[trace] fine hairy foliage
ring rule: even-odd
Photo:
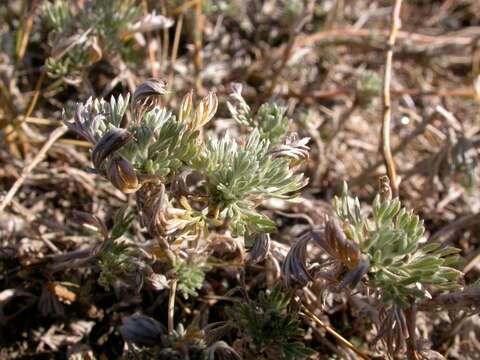
[[[340,197],[335,197],[333,201],[334,214],[309,234],[298,239],[289,252],[282,267],[284,282],[288,287],[297,284],[304,286],[311,280],[322,279],[329,290],[339,292],[349,288],[365,296],[374,310],[372,319],[378,330],[375,341],[383,340],[391,356],[417,346],[411,339],[415,339],[415,312],[418,305],[433,308],[447,299],[454,299],[459,305],[469,293],[455,291],[462,287],[462,272],[453,267],[458,261],[458,249],[435,243],[421,244],[425,228],[419,216],[402,206],[398,198],[392,199],[388,179],[383,177],[379,193],[374,200],[369,213],[362,211],[359,200],[349,196],[346,182]],[[307,266],[307,244],[311,238],[328,255],[329,259],[315,264],[316,272]]]
[[[185,299],[187,299],[191,296],[194,297],[198,296],[197,290],[201,288],[205,277],[205,273],[209,268],[205,263],[205,259],[192,257],[187,261],[177,260],[174,265],[174,269],[178,283],[177,288],[182,294]]]
[[[130,96],[113,98],[109,101],[89,99],[85,104],[78,104],[72,119],[66,122],[69,127],[94,145],[92,158],[96,171],[110,180],[114,186],[127,193],[138,192],[140,205],[152,232],[169,235],[176,233],[192,235],[203,226],[227,224],[232,233],[238,235],[273,232],[276,224],[254,209],[268,198],[290,198],[307,183],[302,174],[294,175],[294,166],[308,156],[307,138],[296,141],[293,137],[284,137],[283,142],[274,146],[267,137],[255,129],[241,142],[227,135],[220,139],[213,135],[201,136],[199,130],[213,118],[218,105],[216,95],[212,92],[194,108],[192,92],[184,97],[177,115],[157,104],[165,89],[165,84],[161,81],[149,80],[138,88],[130,102]],[[200,179],[193,189],[187,189],[181,198],[169,193],[167,188],[184,183],[190,174]],[[158,194],[157,205],[152,204],[153,193]],[[164,211],[161,217],[156,216],[161,206]],[[166,188],[159,193],[159,182]]]
[[[268,218],[251,210],[258,204],[259,200],[273,197],[280,198],[289,198],[306,184],[303,175],[293,175],[291,168],[291,160],[287,157],[276,157],[268,151],[272,148],[269,141],[261,138],[259,132],[255,129],[248,137],[244,145],[239,145],[237,141],[227,136],[220,140],[215,138],[207,140],[205,147],[194,163],[194,167],[199,171],[203,168],[209,180],[209,191],[212,195],[209,199],[209,206],[220,214],[224,218],[229,217],[233,232],[237,234],[264,232],[268,233],[275,231],[275,224]]]
[[[290,360],[307,358],[315,352],[306,346],[301,340],[304,334],[301,328],[297,313],[287,310],[290,300],[290,295],[283,293],[278,285],[268,294],[264,292],[260,292],[256,301],[239,302],[230,308],[227,313],[231,323],[232,327],[237,329],[239,338],[236,343],[236,347],[243,354],[243,358],[278,359]],[[299,342],[294,340],[299,338]]]
[[[368,286],[374,291],[379,293],[382,301],[387,303],[391,301],[398,305],[405,306],[416,299],[430,298],[429,288],[440,290],[453,290],[460,287],[459,280],[463,274],[452,267],[458,260],[457,253],[461,250],[451,247],[442,247],[438,244],[434,243],[423,246],[420,245],[420,240],[425,230],[422,220],[411,211],[403,207],[398,199],[382,199],[381,195],[377,195],[373,201],[371,214],[367,217],[362,214],[358,199],[349,197],[347,187],[345,183],[341,197],[334,200],[334,205],[337,215],[341,220],[346,237],[358,245],[361,252],[369,259],[368,278]]]
[[[242,86],[239,84],[234,84],[232,87],[232,92],[230,96],[231,100],[227,105],[234,119],[239,123],[245,126],[258,129],[261,137],[267,139],[273,144],[277,143],[287,134],[288,128],[288,118],[285,116],[286,108],[275,104],[263,104],[259,109],[255,117],[250,107],[241,94],[242,90]]]

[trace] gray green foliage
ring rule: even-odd
[[[278,105],[266,103],[261,105],[256,115],[254,116],[250,107],[241,94],[242,86],[238,84],[232,85],[232,92],[230,95],[232,102],[228,102],[227,105],[232,116],[238,123],[253,129],[257,129],[262,139],[268,139],[271,145],[275,145],[287,136],[289,122],[287,117],[285,116],[286,108]]]
[[[177,281],[178,281],[177,287],[178,291],[182,294],[185,299],[187,299],[191,296],[195,297],[198,295],[197,291],[202,287],[205,276],[205,272],[210,268],[204,263],[206,262],[204,258],[193,258],[189,260],[177,260],[174,266]]]
[[[273,135],[255,128],[244,138],[234,139],[227,135],[220,139],[214,135],[200,136],[200,129],[213,118],[217,107],[217,99],[213,91],[193,109],[192,94],[186,94],[176,117],[167,109],[158,105],[159,98],[164,88],[153,81],[146,85],[142,85],[130,101],[130,96],[113,98],[109,101],[89,99],[85,104],[78,104],[72,120],[67,121],[67,125],[95,146],[92,156],[97,171],[106,177],[119,189],[126,192],[134,192],[147,183],[164,183],[167,187],[178,179],[180,174],[196,173],[204,180],[196,186],[204,201],[202,211],[194,213],[184,198],[181,205],[188,214],[188,218],[178,219],[180,211],[173,210],[178,221],[206,221],[217,225],[226,222],[233,233],[240,235],[247,233],[269,233],[275,231],[275,223],[254,209],[267,198],[291,198],[308,182],[302,174],[294,174],[294,167],[308,156],[307,139],[285,136],[286,126],[281,132],[272,127]],[[160,93],[144,99],[141,94],[150,91],[147,86],[157,86]],[[167,205],[180,205],[173,197]],[[277,140],[275,145],[270,141],[271,136]],[[163,196],[163,203],[168,203]]]
[[[460,249],[446,247],[433,243],[423,246],[419,243],[425,230],[422,220],[411,211],[403,207],[398,199],[381,199],[380,194],[376,197],[372,205],[372,213],[368,216],[363,215],[357,198],[348,197],[346,183],[342,195],[334,200],[335,211],[343,222],[344,231],[348,239],[358,244],[362,253],[368,256],[370,265],[368,271],[368,285],[381,294],[381,300],[385,302],[393,301],[399,305],[407,305],[411,300],[430,297],[429,288],[435,288],[439,290],[453,290],[460,287],[459,279],[463,273],[452,267],[458,260],[456,255]]]
[[[97,264],[100,269],[100,275],[98,281],[99,284],[107,289],[109,289],[117,280],[121,279],[125,280],[126,277],[133,276],[136,267],[134,261],[133,251],[127,244],[111,240],[107,240],[103,245],[98,258]]]

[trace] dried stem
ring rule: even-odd
[[[179,15],[179,17],[177,21],[175,32],[171,56],[169,72],[167,84],[167,99],[170,99],[171,93],[170,91],[173,83],[174,68],[177,57],[179,45],[180,38],[182,30],[183,22],[183,13]]]
[[[314,314],[305,306],[301,305],[302,311],[311,319],[319,325],[323,327],[326,331],[336,338],[340,343],[350,349],[357,354],[360,358],[365,359],[370,359],[370,357],[358,349],[340,334],[336,332],[333,328],[326,324],[321,320]]]
[[[194,37],[194,56],[195,78],[195,86],[197,93],[202,89],[202,84],[200,74],[203,66],[202,61],[201,53],[202,47],[203,19],[202,10],[202,1],[198,0],[195,4],[195,23],[194,30],[195,28]]]
[[[174,314],[175,298],[177,285],[177,281],[175,278],[172,282],[170,290],[168,306],[168,333],[171,335],[173,333],[174,327]]]
[[[170,245],[166,239],[162,236],[160,236],[156,239],[158,239],[158,243],[162,250],[164,251],[167,258],[172,265],[175,262],[176,258],[175,254],[173,252],[170,247]]]
[[[17,134],[21,134],[21,126],[32,113],[36,105],[40,95],[41,91],[41,87],[45,78],[46,74],[46,68],[45,65],[35,85],[34,93],[32,98],[27,109],[21,118],[18,117],[14,120],[13,127],[10,131],[5,134],[5,139],[8,141],[12,141],[16,133]]]
[[[407,321],[407,324],[409,336],[407,340],[407,355],[409,360],[419,360],[416,343],[416,315],[417,309],[415,304],[412,304],[409,308],[405,310],[405,317]]]
[[[401,139],[401,141],[396,145],[392,151],[392,155],[395,155],[403,149],[420,135],[424,133],[428,126],[436,119],[437,115],[437,110],[432,115],[425,118],[417,125],[413,132]],[[373,176],[376,176],[375,172],[378,167],[382,165],[383,161],[381,159],[363,170],[361,174],[352,180],[351,183],[359,186],[364,184],[370,181]]]
[[[158,75],[158,70],[156,65],[157,65],[155,57],[155,53],[154,49],[152,45],[152,33],[148,32],[147,33],[146,35],[147,39],[147,47],[150,65],[152,77],[157,79]],[[142,1],[144,12],[144,16],[147,16],[149,12],[148,11],[148,4],[146,0]]]
[[[163,31],[162,50],[162,58],[161,56],[163,66],[166,66],[168,57],[169,43],[169,29],[164,27]],[[161,1],[161,14],[165,16],[168,16],[165,4],[165,1]]]
[[[23,59],[25,54],[32,28],[35,15],[35,11],[37,6],[39,2],[33,1],[30,9],[28,9],[28,2],[26,1],[22,3],[23,10],[22,16],[20,22],[20,27],[17,34],[16,51],[16,61],[18,65]]]
[[[388,176],[389,176],[392,189],[392,193],[394,197],[398,196],[398,184],[397,182],[395,165],[391,151],[390,140],[391,114],[391,100],[390,93],[394,47],[398,30],[400,26],[400,12],[402,0],[395,0],[395,2],[392,17],[392,24],[388,42],[388,51],[387,49],[383,86],[383,119],[381,132],[382,146],[382,150]]]
[[[11,201],[26,179],[32,170],[40,163],[47,152],[55,142],[59,138],[66,132],[67,128],[66,126],[62,125],[52,132],[48,139],[32,161],[24,168],[19,178],[15,182],[1,202],[0,205],[0,213],[3,212],[6,207]]]

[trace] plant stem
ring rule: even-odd
[[[67,128],[64,124],[52,132],[48,139],[32,161],[24,168],[19,178],[15,182],[6,195],[0,203],[0,213],[2,213],[6,207],[11,201],[26,179],[32,170],[41,162],[43,158],[54,143],[66,132]]]
[[[203,25],[202,4],[202,0],[198,0],[195,4],[194,30],[194,57],[195,79],[195,88],[198,94],[202,90],[201,72],[203,66],[201,50],[202,50],[203,34]]]
[[[370,357],[358,349],[346,339],[332,328],[321,320],[306,307],[302,303],[301,309],[308,317],[321,326],[329,333],[336,338],[339,342],[345,346],[350,349],[363,359],[369,360]]]
[[[174,328],[174,312],[175,298],[177,285],[177,281],[175,278],[172,282],[170,290],[168,306],[168,332],[170,336],[173,332]]]
[[[171,55],[167,85],[167,104],[171,97],[171,91],[173,80],[174,72],[174,68],[177,57],[179,45],[180,37],[182,31],[183,21],[183,14],[180,14],[178,18],[176,26]]]
[[[398,184],[397,182],[395,165],[391,151],[390,140],[391,114],[391,100],[390,93],[394,47],[399,27],[400,27],[400,12],[402,0],[395,0],[395,2],[392,17],[392,23],[388,43],[388,48],[386,56],[386,60],[384,73],[383,90],[383,119],[381,132],[382,146],[382,150],[388,176],[389,176],[392,189],[392,193],[393,197],[398,196]]]

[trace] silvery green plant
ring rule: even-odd
[[[335,213],[325,224],[321,224],[309,234],[300,238],[292,247],[284,262],[282,270],[285,284],[290,287],[299,284],[303,286],[317,277],[324,279],[329,284],[328,289],[335,291],[343,291],[351,289],[364,294],[372,303],[377,311],[375,318],[378,328],[378,339],[383,339],[391,355],[410,346],[410,351],[416,347],[415,339],[415,310],[418,305],[427,303],[438,294],[455,291],[462,287],[462,272],[453,267],[458,261],[458,249],[436,243],[421,244],[425,229],[420,217],[403,206],[398,198],[392,199],[388,179],[383,177],[380,191],[373,201],[370,214],[362,211],[358,198],[349,197],[346,182],[340,197],[335,197],[333,202]],[[310,238],[328,255],[329,261],[316,263],[316,272],[307,266],[307,246]]]
[[[308,156],[307,139],[297,139],[294,134],[288,134],[288,124],[285,120],[284,111],[272,106],[258,115],[280,125],[270,128],[276,134],[269,133],[267,128],[260,131],[252,126],[248,128],[249,133],[236,139],[227,134],[221,138],[206,131],[205,127],[213,118],[219,105],[215,93],[211,92],[194,106],[193,92],[188,92],[183,98],[176,114],[161,105],[162,97],[166,93],[165,81],[150,78],[139,86],[132,95],[113,97],[109,101],[89,98],[85,103],[77,105],[73,114],[65,114],[65,122],[69,128],[92,144],[92,170],[102,176],[123,193],[135,193],[140,220],[152,237],[158,240],[159,248],[155,256],[167,259],[174,270],[183,269],[192,263],[191,281],[185,279],[184,284],[192,284],[186,288],[179,287],[185,295],[195,295],[195,287],[200,287],[203,278],[199,273],[206,268],[202,263],[189,261],[188,251],[191,245],[204,243],[210,231],[230,232],[234,236],[243,236],[260,241],[262,245],[254,246],[253,262],[261,261],[269,250],[268,233],[275,231],[275,223],[256,208],[265,200],[271,198],[290,199],[307,183],[302,174],[295,174],[296,166]],[[231,104],[233,116],[237,114],[236,108]],[[243,100],[237,92],[234,97]]]
[[[382,198],[379,193],[374,199],[370,216],[362,215],[358,199],[349,197],[345,183],[341,198],[334,198],[334,206],[347,240],[358,244],[358,251],[368,260],[368,285],[374,292],[379,294],[381,301],[386,303],[391,302],[404,307],[413,301],[431,297],[429,289],[447,291],[459,289],[462,272],[452,267],[458,260],[457,254],[460,250],[449,246],[443,247],[437,243],[431,243],[423,246],[419,243],[425,231],[422,219],[411,211],[402,206],[399,199]]]
[[[51,48],[51,56],[47,59],[46,64],[49,75],[56,78],[63,77],[71,79],[86,71],[94,64],[102,59],[115,63],[117,69],[120,62],[127,63],[132,59],[135,53],[135,46],[144,42],[141,33],[171,27],[174,21],[153,12],[143,17],[142,7],[132,0],[87,0],[82,2],[61,0],[44,3],[42,10],[42,16],[49,29],[48,42]]]

